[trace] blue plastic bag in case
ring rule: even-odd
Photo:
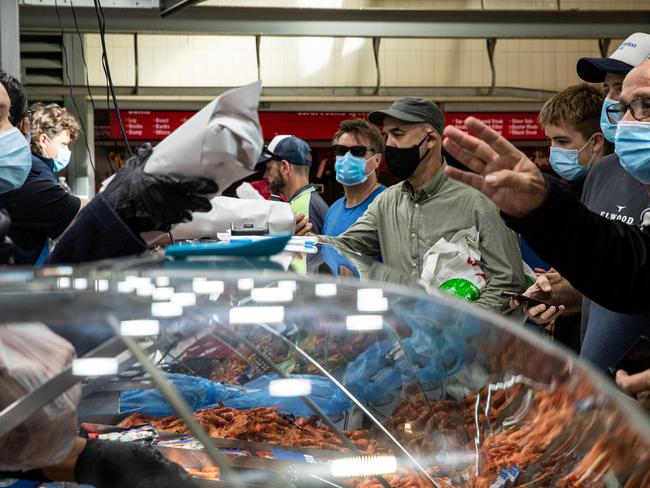
[[[167,378],[181,395],[192,410],[196,411],[218,402],[217,393],[217,387],[221,385],[205,378],[178,374],[166,374]],[[139,412],[147,415],[162,416],[173,415],[177,414],[158,389],[146,389],[142,390],[130,390],[121,392],[120,399],[120,413],[130,413]]]
[[[194,411],[216,406],[220,403],[226,406],[239,409],[246,409],[264,406],[278,406],[281,412],[298,416],[310,416],[315,414],[304,403],[300,397],[274,397],[269,394],[269,382],[280,378],[276,375],[268,375],[260,377],[242,386],[217,383],[204,378],[178,374],[167,374],[168,378]],[[314,375],[290,375],[289,378],[308,379],[311,385],[311,392],[309,396],[326,415],[334,415],[351,408],[352,404],[341,390],[327,378]],[[158,389],[125,391],[121,393],[120,412],[125,413],[139,412],[147,415],[160,416],[175,415],[176,413]]]

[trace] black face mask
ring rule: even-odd
[[[428,132],[425,136],[419,143],[408,148],[399,148],[391,146],[386,146],[384,154],[389,169],[392,174],[401,180],[407,180],[415,171],[421,162],[429,152],[429,148],[420,158],[419,148],[427,139],[432,132]]]

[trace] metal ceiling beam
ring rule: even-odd
[[[325,97],[336,98],[373,98],[411,96],[427,97],[432,99],[479,97],[492,97],[516,99],[532,101],[545,101],[553,95],[552,91],[526,89],[509,87],[434,87],[378,87],[369,87],[264,87],[262,93],[262,98],[321,98]],[[186,97],[214,97],[230,89],[230,87],[144,87],[115,87],[116,95],[121,96],[159,97],[163,96]],[[29,85],[28,90],[32,98],[45,98],[70,94],[82,96],[87,95],[88,88],[84,85],[68,86]],[[97,97],[96,102],[104,97],[106,93],[106,86],[90,86],[93,97]]]
[[[483,10],[443,11],[324,9],[301,8],[213,7],[201,6],[183,10],[170,17],[161,18],[158,9],[105,9],[107,33],[187,33],[278,36],[312,36],[410,38],[562,38],[590,39],[627,37],[631,32],[644,32],[650,24],[650,11],[503,11]],[[20,18],[20,30],[41,31],[60,31],[57,19],[49,7],[22,6]],[[93,9],[76,8],[81,31],[97,32],[97,22]],[[64,29],[70,31],[74,29],[71,15],[63,15]]]
[[[160,14],[163,18],[173,14],[192,6],[203,1],[204,0],[160,0],[160,8],[161,12]]]

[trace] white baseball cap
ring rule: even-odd
[[[650,35],[643,33],[634,33],[627,38],[609,57],[591,58],[580,58],[577,63],[577,73],[582,80],[589,82],[603,82],[607,73],[622,74],[626,74],[634,68],[650,58]]]

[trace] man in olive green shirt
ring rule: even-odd
[[[481,269],[487,276],[487,283],[475,304],[497,311],[502,311],[508,301],[501,296],[502,291],[521,291],[526,286],[521,256],[515,234],[505,226],[496,207],[481,193],[447,177],[442,168],[445,163],[441,152],[444,115],[437,105],[428,100],[409,97],[397,100],[388,110],[369,113],[369,120],[377,125],[382,125],[387,136],[385,158],[391,172],[404,181],[391,187],[377,197],[362,217],[342,235],[337,237],[318,236],[322,242],[368,256],[381,256],[383,263],[400,274],[404,283],[417,283],[422,274],[423,259],[426,252],[441,238],[448,240],[460,230],[476,227],[479,234],[479,250],[481,254]]]

